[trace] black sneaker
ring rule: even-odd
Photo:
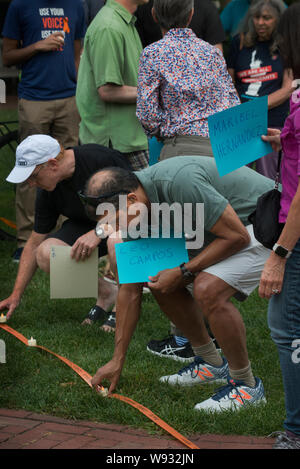
[[[12,256],[12,261],[16,263],[19,263],[22,253],[24,248],[22,247],[19,248],[18,247]]]
[[[151,340],[147,346],[147,350],[152,353],[161,357],[170,358],[174,360],[186,363],[193,362],[195,358],[195,356],[191,346],[189,342],[182,346],[178,346],[173,335],[172,335],[162,340]]]

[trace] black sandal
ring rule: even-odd
[[[107,312],[102,308],[96,305],[93,307],[92,307],[88,314],[85,318],[85,320],[88,319],[92,321],[94,323],[97,321],[103,321],[107,316]]]
[[[113,328],[115,331],[116,325],[116,314],[115,312],[111,312],[108,318],[101,327],[106,326]]]

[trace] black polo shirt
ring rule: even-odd
[[[86,214],[84,207],[78,195],[78,190],[83,190],[88,179],[96,172],[107,167],[121,167],[127,169],[131,169],[129,164],[122,154],[115,150],[95,144],[88,144],[72,148],[75,158],[75,170],[71,178],[64,180],[57,184],[56,188],[52,192],[37,188],[36,198],[34,231],[41,234],[49,234],[55,227],[58,219],[61,214],[71,220],[84,224],[93,229],[96,223],[90,220]]]

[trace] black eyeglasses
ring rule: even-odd
[[[84,205],[90,205],[96,208],[103,200],[120,194],[127,194],[130,192],[126,191],[118,191],[110,193],[108,193],[98,196],[89,196],[84,194],[83,191],[78,191],[78,195],[81,201]]]

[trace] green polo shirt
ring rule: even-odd
[[[214,159],[210,157],[186,156],[181,156],[168,159],[150,167],[135,173],[144,189],[151,203],[161,203],[166,202],[169,206],[176,202],[183,206],[186,202],[194,205],[198,203],[204,203],[204,219],[205,241],[212,238],[208,233],[220,217],[229,203],[231,205],[244,225],[249,225],[248,217],[256,207],[257,198],[261,195],[274,187],[274,182],[247,167],[243,167],[220,178]],[[195,223],[196,218],[192,218]]]
[[[124,153],[148,149],[148,142],[144,132],[136,116],[136,104],[126,104],[106,103],[101,100],[97,91],[99,87],[109,83],[120,85],[137,86],[139,58],[143,48],[135,25],[136,18],[126,9],[114,0],[108,0],[106,5],[101,9],[90,25],[85,36],[84,48],[79,67],[76,101],[81,118],[80,131],[79,135],[81,143],[97,143],[108,147],[111,143],[113,148]]]

